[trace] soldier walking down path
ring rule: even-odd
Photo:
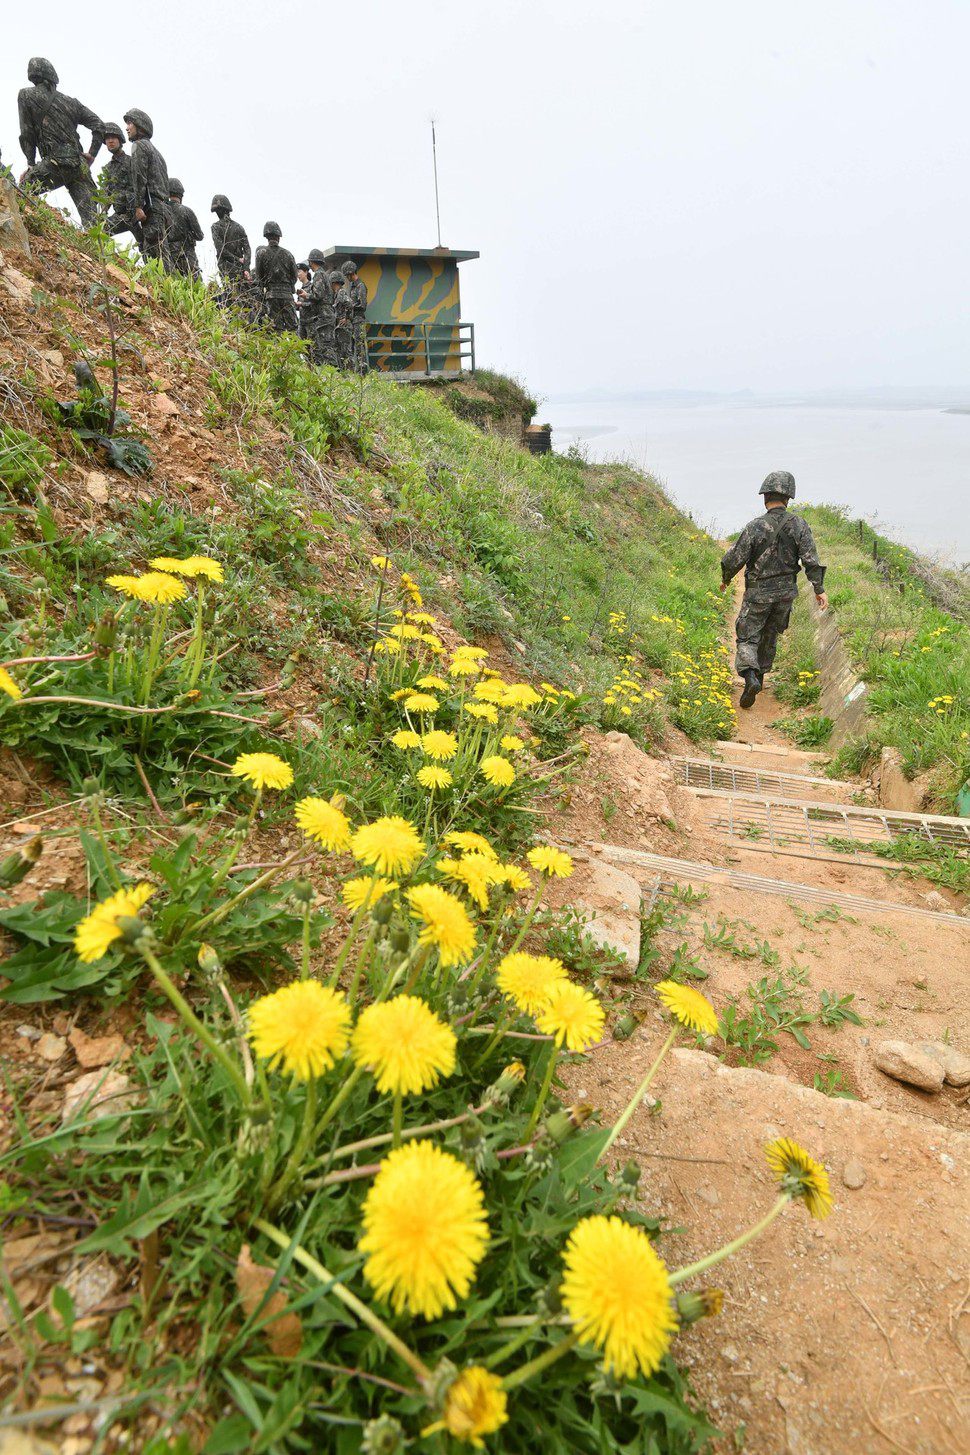
[[[141,226],[140,246],[144,257],[155,259],[168,267],[168,234],[172,219],[169,200],[170,190],[166,161],[152,142],[153,124],[151,117],[140,108],[132,108],[124,116],[132,146],[131,157],[131,177],[136,219]]]
[[[369,368],[366,337],[366,313],[368,298],[366,286],[358,275],[357,264],[352,260],[348,260],[343,263],[341,271],[346,281],[344,287],[350,314],[349,328],[350,332],[350,342],[349,359],[345,366],[361,374],[366,374]]]
[[[223,295],[220,301],[227,305],[240,303],[250,278],[249,272],[251,255],[250,243],[243,227],[231,217],[232,206],[227,196],[217,193],[212,199],[210,210],[215,213],[217,220],[212,224],[211,234],[216,254],[216,263],[223,286]]]
[[[105,224],[108,233],[114,237],[128,231],[140,245],[141,239],[141,228],[135,217],[135,206],[131,175],[131,159],[124,149],[127,134],[124,128],[113,122],[105,122],[103,128],[106,147],[110,154],[109,161],[100,173],[98,185],[101,196],[108,213]]]
[[[20,142],[28,165],[20,180],[25,187],[44,193],[64,187],[68,190],[84,226],[90,226],[96,215],[96,190],[89,169],[104,140],[102,123],[99,117],[79,101],[57,90],[59,78],[53,64],[42,56],[29,60],[27,74],[31,85],[21,90],[18,96]],[[91,131],[90,149],[83,153],[77,132],[78,125]]]
[[[172,218],[169,233],[169,253],[171,270],[201,280],[201,273],[195,245],[203,240],[203,233],[194,210],[184,204],[184,186],[178,178],[172,177],[169,181],[169,193]]]
[[[735,543],[722,557],[722,592],[743,567],[745,571],[745,592],[736,624],[736,669],[745,684],[739,704],[745,709],[752,705],[775,658],[778,636],[786,630],[797,593],[797,575],[801,564],[813,587],[821,610],[828,606],[824,585],[825,567],[821,565],[810,527],[802,517],[788,513],[788,502],[795,497],[795,480],[789,471],[774,471],[767,476],[758,492],[765,497],[766,512],[745,526]]]
[[[254,273],[256,289],[261,309],[260,321],[276,332],[297,332],[298,322],[293,297],[298,280],[296,262],[292,253],[280,245],[281,230],[277,222],[267,221],[262,232],[268,243],[257,250]]]

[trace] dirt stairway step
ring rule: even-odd
[[[690,1365],[692,1380],[729,1440],[740,1424],[748,1432],[742,1447],[759,1455],[844,1455],[851,1450],[871,1455],[940,1455],[965,1449],[959,1391],[965,1388],[970,1299],[967,1281],[970,1231],[966,1216],[970,1138],[965,1132],[853,1101],[835,1100],[760,1070],[727,1068],[708,1054],[678,1049],[667,1059],[653,1088],[660,1103],[659,1115],[642,1106],[631,1119],[617,1159],[640,1158],[646,1170],[640,1186],[639,1209],[685,1231],[663,1239],[663,1253],[672,1267],[682,1266],[723,1244],[756,1222],[772,1204],[776,1189],[763,1155],[766,1142],[789,1135],[828,1167],[836,1208],[826,1221],[813,1221],[800,1204],[790,1206],[760,1238],[699,1281],[725,1290],[723,1312],[680,1335],[678,1352]],[[613,1119],[631,1096],[654,1048],[634,1042],[612,1043],[592,1063],[569,1073],[572,1085]]]
[[[677,783],[683,787],[735,792],[753,793],[770,797],[777,795],[814,801],[823,800],[835,802],[852,799],[862,785],[809,774],[790,767],[785,759],[779,758],[776,766],[766,767],[758,763],[726,763],[713,758],[674,756],[670,760]]]

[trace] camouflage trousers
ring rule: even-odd
[[[367,373],[369,368],[366,333],[366,321],[356,317],[351,323],[352,341],[352,367],[354,371],[362,375]]]
[[[167,207],[155,204],[141,224],[141,235],[139,245],[143,258],[151,258],[161,263],[167,270],[170,266],[169,257],[168,234],[171,223],[171,215]]]
[[[764,675],[774,664],[778,638],[788,627],[794,600],[765,597],[756,591],[746,589],[736,624],[737,646],[735,664],[737,673],[741,675],[750,670],[755,670]]]
[[[352,370],[354,366],[353,339],[349,320],[340,320],[334,329],[336,345],[336,349],[339,367],[345,370]]]
[[[336,367],[340,364],[334,324],[330,322],[317,320],[311,325],[314,348],[314,363]]]
[[[141,225],[136,221],[133,212],[129,213],[112,212],[105,222],[105,228],[110,236],[117,236],[124,233],[130,233],[140,247],[141,237]]]
[[[260,321],[263,326],[275,332],[296,332],[298,327],[297,313],[291,297],[268,297],[264,296],[261,300]]]
[[[43,160],[28,168],[24,177],[24,187],[42,194],[63,187],[67,189],[77,209],[82,225],[88,227],[94,222],[97,210],[96,199],[96,188],[86,164],[80,158],[76,164]]]
[[[184,276],[191,277],[197,280],[201,280],[201,272],[195,248],[186,248],[171,249],[169,261],[169,271]]]

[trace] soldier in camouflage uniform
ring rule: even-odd
[[[257,250],[254,272],[257,297],[261,306],[261,322],[275,332],[296,332],[298,324],[293,298],[298,279],[296,262],[292,253],[280,246],[281,230],[277,223],[268,220],[262,232],[268,244]]]
[[[352,304],[348,287],[343,272],[334,270],[328,275],[333,295],[333,303],[335,315],[335,338],[338,362],[341,368],[349,371],[353,369]]]
[[[312,274],[309,291],[307,328],[314,345],[314,361],[318,364],[337,365],[336,343],[334,334],[335,314],[329,273],[325,266],[326,260],[321,250],[316,248],[310,250],[308,257]]]
[[[297,284],[295,305],[298,318],[297,334],[302,340],[309,337],[303,310],[309,299],[310,266],[307,259],[297,263]]]
[[[203,233],[194,210],[184,204],[184,186],[178,178],[172,177],[169,181],[169,197],[172,216],[168,239],[171,271],[201,280],[201,273],[195,245],[203,240]]]
[[[98,189],[108,214],[105,221],[105,228],[112,237],[128,231],[140,245],[141,228],[134,215],[135,208],[131,177],[131,159],[123,148],[127,132],[115,122],[105,122],[103,129],[106,147],[110,154],[109,161],[99,175]]]
[[[250,280],[250,264],[251,252],[248,237],[243,227],[231,217],[232,206],[225,194],[217,194],[213,197],[210,210],[216,214],[217,220],[212,225],[211,234],[216,254],[216,263],[223,285],[223,291],[218,301],[225,306],[242,304],[245,300]]]
[[[140,247],[144,257],[155,259],[168,268],[168,234],[172,219],[169,198],[169,179],[165,159],[152,142],[153,122],[147,113],[136,107],[125,113],[124,119],[132,145],[131,156],[131,179],[135,210],[134,216],[141,227]]]
[[[348,260],[343,263],[341,271],[346,281],[344,287],[350,310],[350,333],[351,339],[348,364],[344,365],[361,374],[366,374],[368,370],[368,360],[366,336],[366,313],[368,298],[366,286],[359,277],[356,263],[352,260]]]
[[[50,60],[35,56],[28,63],[28,79],[32,84],[19,92],[18,101],[21,146],[28,164],[20,179],[21,185],[42,194],[66,186],[78,211],[83,226],[90,226],[96,218],[96,190],[89,169],[103,142],[103,129],[101,119],[79,101],[58,91],[58,75]],[[85,126],[91,133],[90,149],[83,153],[77,133],[77,126]]]
[[[741,569],[745,568],[745,592],[736,624],[736,670],[745,683],[739,704],[744,708],[751,707],[774,661],[778,636],[787,628],[797,591],[797,577],[800,564],[813,586],[820,609],[824,611],[828,605],[824,587],[825,567],[821,565],[810,527],[802,517],[788,513],[788,502],[795,497],[795,480],[789,471],[774,471],[767,476],[758,492],[766,498],[766,512],[745,526],[735,543],[722,557],[722,592]]]

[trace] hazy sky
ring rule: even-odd
[[[20,173],[15,96],[32,53],[52,58],[64,88],[110,120],[139,105],[155,118],[155,139],[208,231],[211,194],[227,191],[254,244],[271,216],[298,257],[315,244],[434,245],[429,117],[437,115],[443,242],[482,251],[462,272],[463,315],[476,323],[480,362],[516,373],[538,391],[647,387],[795,389],[840,385],[970,384],[967,270],[970,192],[967,65],[970,54],[970,0],[653,0],[488,0],[367,0],[327,6],[283,0],[182,0],[101,7],[51,0],[10,9],[0,29],[0,146]]]

